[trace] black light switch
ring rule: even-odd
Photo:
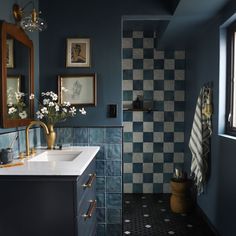
[[[117,104],[109,104],[108,107],[108,117],[112,118],[116,118],[117,116]]]

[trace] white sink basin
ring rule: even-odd
[[[35,156],[29,160],[27,161],[34,162],[72,162],[79,157],[79,156],[82,152],[83,151],[73,150],[47,150]]]

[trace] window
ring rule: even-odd
[[[235,22],[228,27],[227,36],[227,90],[226,97],[227,95],[226,102],[226,133],[232,135],[236,136],[236,22]]]

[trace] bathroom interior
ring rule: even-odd
[[[232,0],[210,0],[206,1],[188,0],[149,0],[91,1],[79,2],[75,0],[63,1],[47,0],[0,0],[1,45],[0,142],[1,155],[0,174],[0,200],[2,204],[0,215],[0,235],[6,236],[51,235],[63,236],[176,235],[212,235],[235,236],[236,196],[235,165],[235,127],[233,101],[233,81],[236,69],[236,2]],[[173,183],[187,183],[187,191],[182,195],[175,195]],[[60,116],[49,117],[50,109],[61,110]],[[176,205],[188,205],[181,211],[175,210]],[[199,128],[199,121],[203,131],[197,135],[195,130]],[[37,25],[27,26],[28,20]],[[13,99],[10,94],[23,96]],[[199,119],[198,108],[204,115]],[[202,157],[197,155],[201,145]],[[204,127],[209,132],[206,139]],[[36,15],[31,15],[34,8]],[[21,97],[24,101],[20,107]]]

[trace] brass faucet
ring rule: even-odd
[[[31,121],[29,125],[26,127],[25,134],[26,140],[25,138],[26,144],[26,157],[30,156],[29,138],[29,129],[34,125],[40,125],[44,130],[47,136],[49,133],[49,132],[48,128],[45,123],[41,122],[43,121],[38,121],[38,120],[36,121]]]

